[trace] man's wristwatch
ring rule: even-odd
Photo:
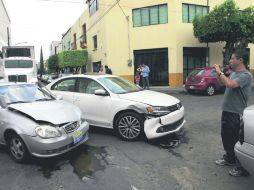
[[[218,76],[225,75],[223,72],[220,72],[218,75]]]

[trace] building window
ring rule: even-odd
[[[80,47],[84,49],[85,48],[86,48],[87,41],[86,30],[86,24],[83,24],[82,27],[82,35],[80,37]]]
[[[86,28],[86,24],[85,24],[82,26],[82,30],[83,34],[82,35],[84,43],[87,43]]]
[[[133,27],[145,26],[149,25],[164,24],[168,22],[168,11],[167,4],[162,4],[164,5],[155,5],[157,6],[146,7],[135,9],[132,10],[133,22]]]
[[[67,50],[70,50],[71,48],[71,43],[72,42],[68,41],[68,45]]]
[[[73,36],[73,42],[71,46],[72,46],[72,50],[76,50],[77,48],[77,43],[76,32]]]
[[[186,4],[182,4],[182,21],[185,23],[191,23],[196,15],[206,15],[208,12],[209,7],[205,6],[198,5]]]
[[[99,8],[99,3],[98,5],[99,0],[90,0],[89,3],[89,14],[90,16],[94,14]]]
[[[97,35],[93,36],[93,39],[94,49],[97,49]]]
[[[209,50],[208,50],[205,48],[198,48],[192,47],[194,48],[184,47],[183,50],[183,78],[184,78],[183,82],[185,82],[186,77],[188,76],[191,71],[195,68],[199,68],[206,67],[206,60],[208,56],[207,54],[209,54]]]

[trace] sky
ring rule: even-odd
[[[86,8],[86,0],[4,0],[4,3],[11,21],[11,35],[12,45],[16,44],[22,46],[30,45],[35,47],[35,56],[36,60],[40,61],[40,50],[42,46],[42,48],[44,61],[48,58],[50,53],[50,45],[52,41],[61,41],[62,35],[64,33],[75,23]]]

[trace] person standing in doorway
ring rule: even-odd
[[[143,88],[145,89],[149,89],[149,77],[150,69],[146,64],[142,64],[142,71],[141,72],[143,84]]]
[[[140,73],[137,71],[134,78],[135,80],[135,84],[138,85],[139,85],[140,79]]]
[[[104,68],[103,65],[101,65],[99,71],[100,74],[105,74]]]
[[[240,164],[235,155],[234,151],[234,147],[236,143],[239,139],[239,134],[241,123],[243,111],[246,106],[247,108],[247,102],[251,92],[251,85],[253,78],[252,74],[247,70],[248,53],[244,50],[239,49],[234,51],[229,62],[232,72],[229,78],[222,72],[219,65],[215,64],[214,67],[217,73],[220,80],[226,87],[224,95],[222,108],[221,127],[221,134],[222,142],[225,152],[222,159],[216,160],[215,164],[222,166],[228,165],[232,165],[237,166],[228,172],[233,176],[243,176],[249,174]]]

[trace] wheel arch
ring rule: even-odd
[[[18,133],[20,132],[13,130],[15,129],[7,129],[4,133],[4,140],[6,145],[7,145],[10,137],[10,135],[16,135],[20,137],[24,143],[29,152],[30,152],[30,148],[25,140],[22,136],[23,135],[19,135],[22,133]]]
[[[6,145],[8,143],[9,139],[12,134],[14,135],[18,135],[18,134],[15,130],[11,129],[7,129],[4,133],[4,138]]]
[[[118,117],[122,114],[128,112],[133,112],[139,114],[143,120],[144,122],[145,118],[144,114],[141,113],[134,109],[128,108],[130,109],[121,110],[116,113],[113,119],[113,128],[115,128],[115,124],[117,120]]]

